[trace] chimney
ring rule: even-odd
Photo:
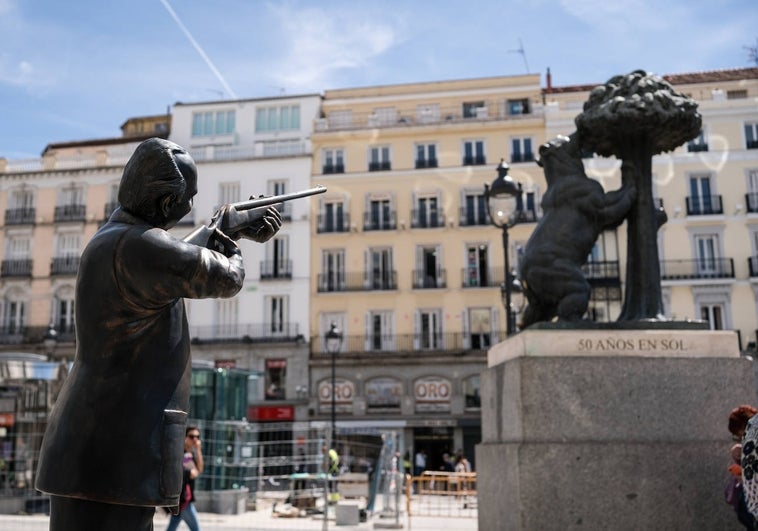
[[[552,79],[551,74],[549,66],[547,69],[546,78],[546,92],[551,92],[552,88]]]

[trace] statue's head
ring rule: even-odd
[[[150,138],[139,145],[125,166],[119,188],[118,200],[122,208],[158,227],[169,228],[173,226],[191,210],[193,197],[197,192],[197,170],[192,157],[182,148],[176,144],[167,140],[158,138]]]
[[[584,170],[578,140],[575,132],[569,137],[561,135],[540,146],[538,165],[543,167],[548,184],[556,175],[584,175]]]

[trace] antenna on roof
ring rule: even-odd
[[[750,62],[757,66],[758,66],[758,40],[757,38],[754,46],[744,46],[742,47],[748,51],[748,57]]]
[[[523,58],[525,66],[526,72],[526,73],[530,73],[525,51],[521,38],[519,38],[519,47],[518,49],[508,50],[508,52],[517,53],[521,54]]]

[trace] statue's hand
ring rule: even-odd
[[[214,214],[213,221],[219,229],[235,241],[241,238],[252,240],[261,243],[266,242],[278,232],[282,225],[282,218],[275,206],[268,206],[242,211],[238,211],[229,205],[224,205]]]

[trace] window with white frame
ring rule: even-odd
[[[345,287],[346,274],[345,269],[345,249],[323,249],[321,260],[322,260],[321,273],[319,281],[319,291],[326,292],[343,291]]]
[[[710,285],[708,286],[693,286],[692,292],[697,313],[699,318],[709,323],[709,328],[712,330],[732,329],[731,318],[731,300],[730,287],[727,285]]]
[[[529,162],[534,160],[533,146],[532,137],[515,137],[511,139],[511,162],[515,163],[524,162]]]
[[[283,336],[289,333],[288,329],[289,325],[288,318],[289,314],[288,305],[288,297],[283,295],[278,296],[265,296],[266,320],[267,332],[273,336]]]
[[[487,210],[487,204],[486,199],[482,190],[465,190],[463,193],[463,210],[461,214],[460,224],[464,226],[485,225],[489,225]]]
[[[288,235],[279,234],[265,244],[266,259],[261,272],[261,277],[268,278],[291,278],[292,273],[291,262],[289,258],[289,239]]]
[[[345,210],[344,201],[337,199],[331,199],[323,201],[318,227],[318,231],[323,233],[342,232],[347,231],[347,218]]]
[[[12,191],[10,195],[9,206],[12,209],[27,210],[35,208],[35,191],[31,188],[24,187],[20,188],[17,188]]]
[[[240,181],[234,182],[225,182],[219,183],[219,205],[235,203],[240,201],[241,193]]]
[[[428,193],[415,196],[415,202],[416,204],[413,212],[412,225],[415,228],[439,227],[444,225],[444,221],[439,207],[440,201],[437,193]]]
[[[463,118],[474,118],[483,116],[486,112],[486,106],[484,101],[478,101],[474,102],[464,102],[462,105],[462,112]]]
[[[746,172],[746,184],[747,212],[752,213],[758,212],[758,169],[748,169]]]
[[[726,268],[725,261],[721,259],[719,244],[719,234],[711,233],[700,233],[694,235],[694,240],[696,256],[696,264],[697,274],[703,276],[712,276],[710,275],[722,276],[726,273],[725,268]]]
[[[71,334],[75,331],[74,324],[75,315],[74,310],[75,292],[73,286],[62,286],[56,290],[53,300],[53,305],[52,312],[54,325],[58,334]]]
[[[375,108],[369,118],[369,122],[368,124],[370,127],[384,125],[394,125],[397,121],[397,111],[395,107],[385,107],[383,108]]]
[[[416,154],[415,167],[416,169],[431,168],[436,168],[438,165],[437,154],[437,147],[435,143],[416,143]]]
[[[267,181],[267,193],[272,196],[281,195],[288,193],[289,185],[288,180],[284,179],[277,179]],[[280,214],[285,221],[290,221],[292,218],[292,202],[284,202],[279,209]]]
[[[26,326],[26,313],[28,301],[27,295],[21,289],[10,289],[5,295],[3,299],[2,316],[2,329],[5,334],[22,334]]]
[[[493,311],[489,308],[480,307],[467,309],[464,314],[464,343],[466,347],[475,350],[487,350],[493,343],[494,336],[493,323]]]
[[[340,148],[327,148],[322,151],[322,159],[323,161],[322,174],[337,174],[345,172],[344,153],[344,149]]]
[[[491,285],[488,260],[488,243],[481,243],[477,244],[470,244],[466,246],[466,250],[464,276],[464,287],[483,287]]]
[[[256,113],[255,132],[265,132],[300,130],[300,105],[281,105],[283,106],[260,107],[256,109]]]
[[[753,123],[745,123],[744,128],[746,143],[746,149],[758,149],[758,121]]]
[[[239,325],[239,302],[237,298],[231,298],[229,299],[216,299],[215,304],[215,309],[216,313],[215,317],[217,337],[224,338],[239,338],[241,335]]]
[[[364,226],[364,230],[389,230],[396,228],[396,222],[392,198],[386,197],[369,197]]]
[[[394,350],[395,343],[395,339],[393,327],[394,315],[392,311],[370,311],[367,316],[366,331],[366,351],[379,351]]]
[[[368,167],[369,171],[384,171],[391,170],[390,147],[388,146],[374,146],[369,148],[369,163]]]
[[[701,152],[708,151],[708,144],[706,140],[705,131],[701,130],[698,136],[688,142],[687,147],[687,152]]]
[[[463,142],[463,165],[482,165],[486,164],[485,148],[483,140],[467,140]]]
[[[367,266],[368,270],[367,274],[368,278],[368,289],[375,290],[388,290],[396,288],[395,281],[395,274],[393,268],[393,262],[392,249],[388,247],[372,248],[368,250],[368,262]]]
[[[414,348],[421,350],[433,350],[443,348],[442,323],[442,310],[438,308],[433,309],[421,309],[417,310],[414,324],[415,328],[414,341]]]
[[[425,244],[416,247],[416,268],[414,274],[414,288],[440,288],[445,287],[445,283],[443,273],[441,266],[441,246]]]
[[[79,256],[81,243],[81,234],[74,232],[58,232],[56,240],[56,256],[62,257]]]
[[[6,260],[23,260],[31,258],[31,235],[27,233],[11,233],[6,235],[5,242],[5,256]]]
[[[84,201],[85,192],[84,187],[79,185],[71,185],[60,189],[58,196],[58,206],[72,206],[83,205],[85,200]]]
[[[713,194],[712,187],[712,180],[710,174],[693,174],[689,176],[689,187],[690,195],[687,199],[688,215],[699,215],[718,214],[722,213],[719,196]]]
[[[509,115],[518,115],[531,113],[530,112],[529,98],[524,98],[522,99],[511,99],[507,100],[507,111]]]
[[[215,111],[210,111],[194,112],[192,115],[192,136],[196,137],[222,135],[226,135],[234,133],[236,124],[236,116],[234,110],[219,110]]]

